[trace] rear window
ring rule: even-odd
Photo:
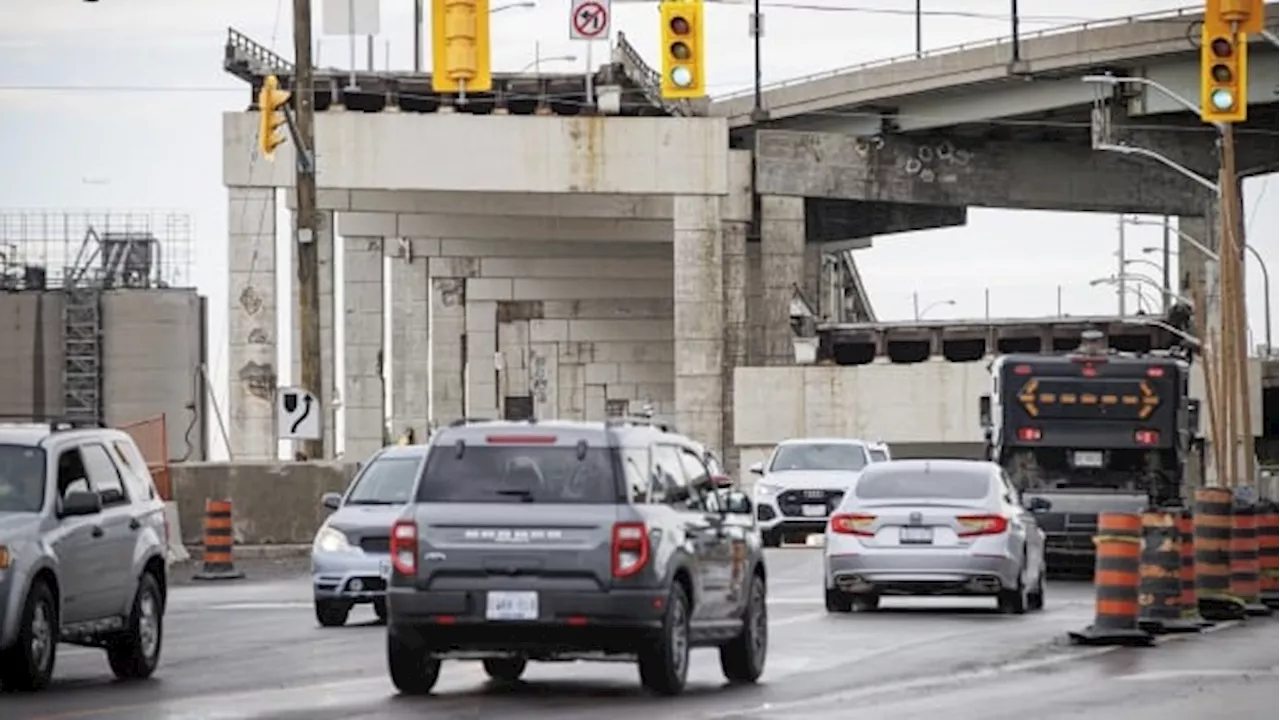
[[[910,498],[931,498],[951,500],[975,500],[984,498],[988,495],[992,480],[988,475],[980,473],[952,472],[945,471],[913,472],[896,471],[862,476],[855,485],[854,493],[857,498],[871,500]]]
[[[620,501],[620,491],[613,452],[606,448],[587,448],[581,452],[574,446],[465,445],[461,447],[442,445],[431,450],[416,497],[418,502],[576,504],[613,504]]]
[[[346,505],[400,505],[408,502],[413,492],[413,487],[421,461],[420,457],[381,457],[372,461],[363,471],[348,496]]]

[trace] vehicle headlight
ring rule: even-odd
[[[777,486],[765,483],[757,483],[755,486],[755,495],[758,497],[773,497],[779,492],[780,488]]]
[[[353,550],[346,535],[340,531],[330,527],[326,526],[319,530],[314,541],[314,549],[325,552],[341,552]]]
[[[13,561],[13,556],[8,547],[0,544],[0,571],[8,569],[11,565]]]

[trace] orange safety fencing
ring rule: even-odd
[[[139,449],[156,486],[157,491],[164,501],[173,501],[169,467],[169,459],[167,443],[166,417],[163,413],[151,418],[119,426],[120,430],[130,435]]]

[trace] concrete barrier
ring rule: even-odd
[[[164,519],[168,526],[167,560],[170,564],[185,562],[191,558],[182,540],[181,520],[176,502],[164,502]]]
[[[255,462],[177,464],[171,467],[171,479],[183,543],[196,546],[202,542],[203,513],[206,499],[230,499],[233,504],[234,538],[237,544],[303,544],[312,542],[316,531],[329,512],[320,505],[320,497],[327,492],[342,492],[355,474],[356,463],[263,461]]]

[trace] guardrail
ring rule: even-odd
[[[278,54],[233,28],[228,28],[228,36],[226,46],[226,60],[244,62],[260,74],[277,74],[288,75],[293,73],[295,65]]]
[[[848,73],[975,49],[994,47],[1011,42],[1011,35],[1002,35],[993,38],[927,50],[919,54],[915,53],[870,61],[765,84],[761,88],[762,92],[829,78]],[[1203,5],[1171,10],[1159,11],[1054,27],[1019,35],[1020,44],[1033,39],[1094,29],[1161,20],[1172,20],[1190,17],[1198,18],[1203,15]],[[718,102],[748,97],[754,95],[754,89],[747,88],[714,98]]]

